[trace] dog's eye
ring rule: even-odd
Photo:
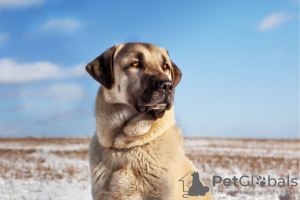
[[[163,71],[164,70],[170,69],[168,65],[169,64],[165,64],[163,67]]]
[[[137,62],[135,62],[130,65],[133,67],[139,67],[139,63]]]

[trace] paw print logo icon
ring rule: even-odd
[[[265,177],[263,177],[259,176],[257,179],[257,180],[256,184],[260,186],[264,186],[266,184]]]

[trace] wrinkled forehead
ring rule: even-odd
[[[165,49],[151,44],[145,43],[126,43],[119,45],[119,46],[116,51],[114,56],[114,60],[117,62],[126,62],[131,60],[135,58],[139,60],[152,61],[161,63],[162,62],[170,62],[170,59],[166,50]]]

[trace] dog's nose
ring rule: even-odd
[[[174,87],[173,88],[173,83],[169,80],[161,80],[156,82],[156,87],[160,90],[161,90],[166,93],[168,94],[172,92]]]

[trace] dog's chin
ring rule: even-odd
[[[143,113],[148,114],[154,117],[154,119],[157,119],[163,117],[166,110],[170,110],[172,106],[172,104],[163,102],[161,103],[160,103],[149,105],[137,106],[136,108],[139,113]]]
[[[145,107],[139,107],[138,110],[140,110],[139,113],[142,114],[148,118],[150,117],[150,119],[156,119],[161,118],[163,117],[166,110],[165,108],[163,109],[152,109],[148,107],[144,108]]]
[[[149,114],[153,116],[155,120],[156,119],[161,118],[164,116],[166,109],[161,109],[163,110],[155,109],[157,110],[153,110],[149,111]]]

